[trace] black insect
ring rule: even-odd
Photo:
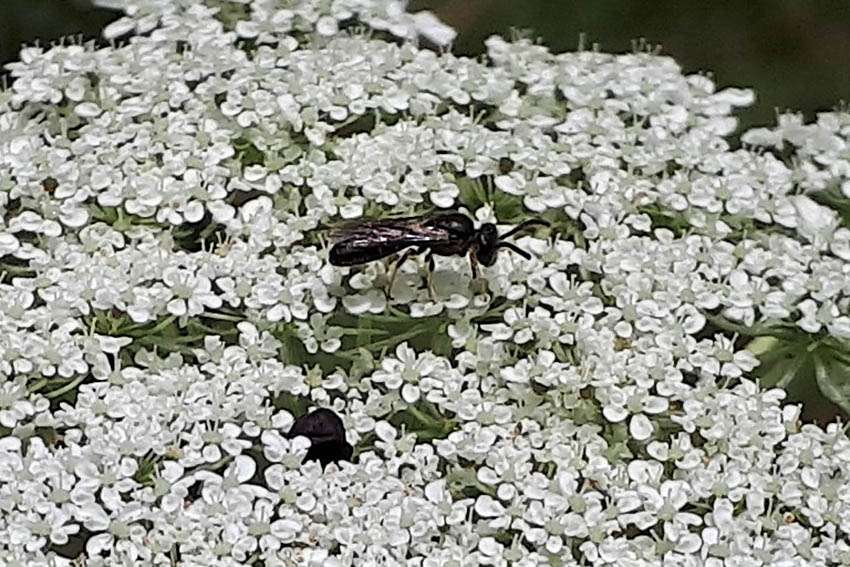
[[[361,221],[338,229],[335,242],[329,253],[330,263],[336,266],[349,266],[371,262],[405,250],[392,270],[389,283],[390,291],[399,267],[413,254],[427,253],[426,259],[430,273],[434,268],[433,255],[448,256],[469,254],[473,279],[477,279],[479,263],[488,266],[494,265],[499,249],[505,248],[513,251],[526,259],[530,259],[530,254],[512,243],[504,241],[509,237],[532,226],[549,226],[548,222],[538,218],[526,221],[500,236],[494,224],[484,223],[476,230],[472,219],[462,213],[450,213],[437,215]]]
[[[295,421],[287,435],[290,439],[300,435],[309,438],[311,442],[311,446],[304,458],[303,462],[318,460],[323,468],[331,462],[344,461],[350,461],[353,453],[353,448],[346,440],[344,427],[341,418],[332,411],[328,409],[321,408],[302,416]]]

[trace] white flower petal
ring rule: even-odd
[[[643,414],[638,414],[633,416],[629,424],[629,430],[632,437],[639,441],[643,441],[649,439],[653,432],[653,427],[651,422],[648,417]]]

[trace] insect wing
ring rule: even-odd
[[[412,246],[425,246],[443,242],[450,236],[444,228],[428,226],[423,216],[375,221],[366,221],[333,230],[332,236],[336,241],[330,252],[330,262],[340,267],[365,263],[380,259]]]

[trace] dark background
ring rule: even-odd
[[[513,28],[527,29],[554,51],[576,50],[581,32],[585,33],[587,46],[596,41],[604,51],[630,51],[634,39],[645,38],[650,45],[661,45],[663,53],[673,56],[687,72],[709,71],[720,85],[751,86],[757,91],[757,105],[742,114],[745,125],[772,123],[777,109],[803,110],[810,120],[816,111],[833,109],[841,100],[850,100],[850,0],[819,0],[815,1],[769,0],[690,2],[671,0],[576,0],[412,0],[412,9],[430,8],[460,32],[454,51],[465,54],[481,53],[483,40],[493,33],[506,34]],[[39,40],[43,46],[63,36],[82,34],[85,38],[97,38],[101,27],[116,17],[113,13],[91,8],[88,0],[0,0],[0,60],[5,63],[16,59],[19,46]]]

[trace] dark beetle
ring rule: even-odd
[[[329,409],[320,408],[296,419],[286,437],[290,439],[300,435],[308,438],[311,442],[311,446],[302,462],[318,460],[323,468],[331,462],[344,461],[350,461],[353,454],[353,448],[346,440],[342,419]]]
[[[536,225],[549,226],[548,222],[538,218],[526,221],[500,236],[494,224],[485,222],[476,230],[472,219],[461,213],[445,214],[374,220],[365,220],[337,229],[334,243],[329,254],[330,264],[337,266],[349,266],[366,263],[381,259],[404,250],[392,272],[389,288],[391,289],[396,271],[412,254],[427,253],[428,269],[433,272],[434,263],[432,255],[448,256],[469,254],[473,279],[477,279],[477,267],[479,263],[488,266],[494,265],[499,248],[506,248],[529,260],[531,256],[526,251],[504,240],[520,231]]]

